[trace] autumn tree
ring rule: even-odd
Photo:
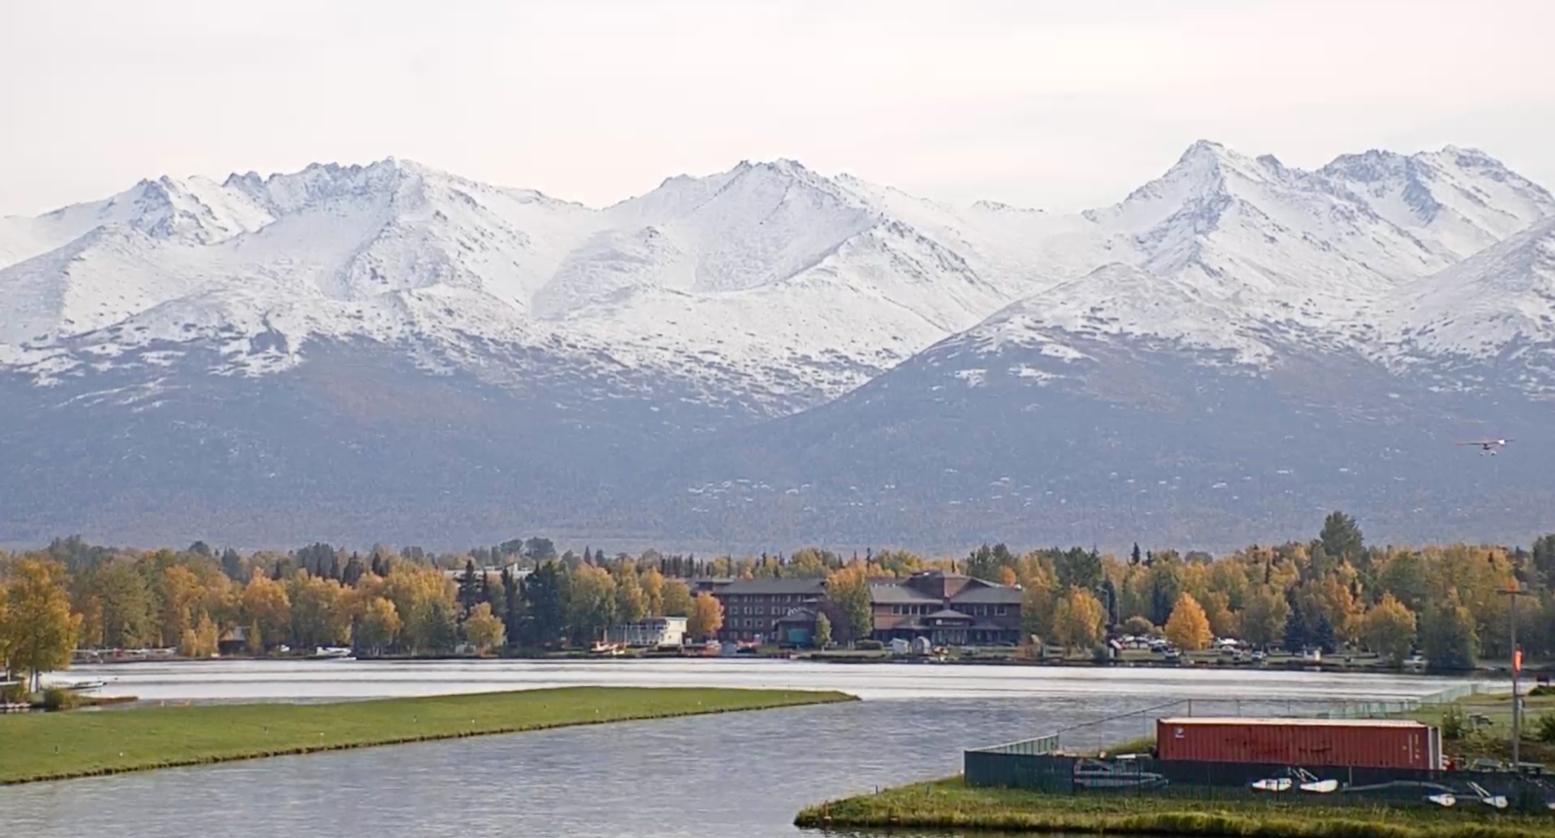
[[[1238,615],[1231,610],[1228,594],[1221,590],[1215,589],[1206,592],[1201,603],[1208,618],[1212,634],[1218,637],[1236,637],[1240,635],[1240,620]]]
[[[1413,647],[1416,637],[1416,616],[1390,593],[1384,595],[1381,601],[1371,608],[1362,621],[1362,637],[1369,648],[1395,666],[1402,664]]]
[[[383,597],[376,597],[369,601],[357,626],[356,637],[356,648],[368,650],[373,654],[381,654],[382,650],[393,645],[401,629],[401,620],[393,602]]]
[[[219,637],[217,626],[208,613],[202,611],[196,623],[193,627],[184,630],[178,648],[181,655],[191,658],[209,658],[218,651]]]
[[[1445,600],[1432,603],[1425,611],[1419,629],[1423,649],[1430,670],[1445,672],[1473,670],[1477,662],[1478,639],[1473,617],[1459,598],[1456,591],[1451,591]]]
[[[1272,587],[1261,586],[1248,596],[1246,606],[1240,616],[1241,639],[1256,648],[1267,648],[1283,641],[1290,608],[1285,597]]]
[[[586,643],[603,637],[609,628],[616,623],[616,584],[609,572],[597,566],[583,565],[571,573],[566,604],[567,623],[571,628],[574,642]]]
[[[1022,581],[1023,587],[1021,608],[1022,628],[1025,635],[1046,639],[1052,635],[1054,618],[1059,596],[1055,573],[1045,564],[1038,560],[1025,568],[1027,574]]]
[[[1210,625],[1203,608],[1189,592],[1182,592],[1166,623],[1164,631],[1166,637],[1178,648],[1184,651],[1199,651],[1208,648],[1213,639]]]
[[[830,619],[823,613],[819,613],[816,618],[813,643],[817,649],[825,650],[832,642],[832,628]]]
[[[830,574],[825,583],[827,598],[836,605],[846,620],[850,638],[855,641],[869,638],[873,631],[873,614],[868,579],[861,564],[851,563],[845,567]]]
[[[466,638],[471,645],[475,646],[479,654],[483,654],[491,648],[502,645],[505,641],[505,630],[502,621],[493,614],[490,603],[483,602],[476,605],[472,610],[464,625]]]
[[[311,575],[305,571],[292,578],[288,584],[292,642],[299,648],[342,645],[350,640],[351,616],[344,592],[338,583],[330,579]]]
[[[642,574],[640,581],[645,600],[648,616],[665,616],[664,603],[664,589],[665,581],[662,573],[656,568],[650,568]]]
[[[67,668],[81,626],[81,616],[71,612],[63,565],[53,561],[24,558],[10,565],[3,589],[6,600],[4,623],[0,623],[0,649],[4,650],[7,667],[13,671],[28,673],[30,687],[38,690],[42,673]]]
[[[159,628],[161,645],[166,646],[178,645],[185,632],[193,628],[196,616],[196,608],[202,596],[202,585],[192,570],[182,564],[165,567],[158,576],[159,582],[157,586],[161,605]]]
[[[1392,595],[1408,609],[1417,613],[1422,610],[1430,594],[1429,582],[1425,561],[1418,552],[1410,550],[1391,552],[1383,558],[1376,576],[1376,586],[1383,592]]]
[[[88,587],[98,604],[101,629],[101,646],[108,648],[141,648],[155,641],[158,634],[155,599],[147,579],[130,561],[115,560],[103,563],[92,571]]]
[[[414,653],[452,650],[457,641],[457,604],[455,596],[456,585],[434,567],[413,565],[407,562],[396,562],[384,582],[384,596],[394,603],[401,622],[400,645]]]
[[[693,605],[692,598],[688,585],[682,579],[674,579],[665,581],[663,596],[663,615],[668,616],[679,616],[690,617]]]
[[[697,594],[693,599],[686,630],[696,639],[705,640],[717,634],[723,625],[724,617],[723,606],[711,594],[705,592]]]
[[[1125,634],[1137,637],[1145,637],[1154,633],[1157,629],[1147,618],[1135,614],[1124,621],[1122,629]]]
[[[648,598],[634,570],[627,569],[620,573],[615,586],[615,621],[619,623],[638,623],[649,614]]]
[[[290,636],[290,604],[283,584],[256,569],[245,588],[242,597],[243,613],[250,625],[257,628],[259,648],[266,649],[284,643]]]
[[[1088,590],[1071,586],[1067,595],[1058,601],[1053,618],[1052,636],[1054,641],[1068,652],[1079,649],[1091,649],[1099,645],[1105,637],[1106,612],[1098,598]]]

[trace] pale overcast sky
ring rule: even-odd
[[[844,172],[946,201],[994,200],[1061,211],[1109,203],[1168,167],[1195,138],[1213,138],[1249,154],[1273,153],[1288,164],[1312,167],[1346,151],[1477,146],[1555,189],[1555,1],[1277,2],[804,2],[389,2],[86,2],[9,0],[0,24],[0,214],[33,213],[119,191],[145,176],[296,170],[313,161],[363,162],[393,155],[486,181],[601,205],[649,190],[670,174],[719,172],[744,159],[794,158],[825,174]]]

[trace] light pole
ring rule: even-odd
[[[1514,772],[1520,772],[1521,700],[1519,690],[1519,677],[1521,665],[1521,652],[1517,645],[1516,603],[1519,596],[1529,596],[1530,592],[1522,590],[1516,578],[1508,581],[1508,588],[1500,593],[1509,597],[1510,601],[1509,616],[1510,643],[1512,663],[1512,686],[1513,690],[1512,707],[1512,759]]]

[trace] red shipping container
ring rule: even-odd
[[[1157,757],[1162,760],[1223,762],[1314,767],[1320,766],[1419,769],[1440,769],[1440,740],[1431,727],[1411,720],[1271,719],[1188,717],[1157,720]]]

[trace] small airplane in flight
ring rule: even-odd
[[[1496,447],[1503,447],[1513,440],[1504,438],[1500,439],[1487,439],[1457,442],[1461,445],[1478,446],[1482,454],[1487,452],[1492,455],[1496,455]]]

